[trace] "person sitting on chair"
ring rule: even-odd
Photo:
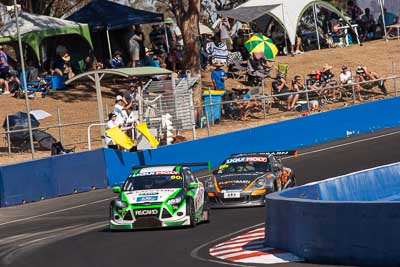
[[[357,83],[375,80],[381,79],[379,75],[376,72],[368,71],[366,66],[363,67],[359,66],[356,71],[356,75],[355,79]],[[376,81],[371,83],[357,84],[355,86],[356,89],[359,94],[359,100],[361,100],[361,98],[360,94],[361,88],[370,89],[375,86],[378,86],[379,88],[385,96],[388,94],[384,82],[384,80],[379,80],[381,81]]]
[[[344,90],[350,89],[348,85],[353,83],[353,79],[351,71],[350,71],[346,65],[342,65],[342,70],[339,76],[339,85],[342,85]]]
[[[382,33],[383,31],[384,33],[384,26],[386,26],[387,27],[398,23],[399,19],[400,18],[393,13],[389,12],[388,12],[386,8],[384,8],[384,20],[385,24],[383,24],[382,14],[378,18],[378,25],[380,28]],[[387,36],[391,36],[391,33],[394,28],[390,27],[387,32]]]
[[[263,55],[260,55],[256,53],[254,53],[249,57],[248,62],[248,73],[250,77],[248,78],[253,78],[253,79],[252,83],[256,85],[263,82],[264,79],[270,76],[270,73],[271,67],[266,60]]]
[[[118,50],[114,52],[114,55],[111,61],[111,67],[114,68],[121,68],[125,67],[125,64],[122,57],[122,52],[121,52]]]
[[[239,105],[241,117],[240,120],[244,121],[248,121],[248,116],[251,115],[254,117],[261,118],[261,114],[254,114],[256,113],[260,113],[262,110],[262,104],[257,101],[253,99],[250,98],[252,97],[248,94],[249,90],[248,88],[232,88],[232,90],[236,93],[238,101],[237,104]]]
[[[323,67],[323,69],[321,73],[321,87],[323,88],[327,88],[332,87],[337,85],[337,82],[332,78],[335,76],[331,70],[332,70],[332,66],[328,65],[329,64],[324,64]],[[337,99],[341,99],[341,91],[336,89],[329,89],[327,90],[323,90],[323,94],[332,94],[333,99],[336,99],[336,94],[338,94],[339,98]]]
[[[278,74],[277,78],[275,79],[277,80],[272,83],[273,93],[275,95],[279,95],[275,96],[280,100],[287,101],[287,109],[289,110],[293,110],[299,98],[299,94],[291,95],[283,95],[279,96],[281,94],[292,93],[293,91],[289,89],[289,86],[283,76]]]
[[[363,36],[363,40],[369,39],[368,38],[369,34],[371,33],[371,38],[373,38],[376,30],[376,25],[374,17],[370,12],[370,9],[368,8],[365,9],[365,13],[366,14],[362,15],[360,22],[361,33]]]

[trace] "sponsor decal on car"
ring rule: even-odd
[[[180,172],[174,171],[154,171],[152,172],[146,172],[134,174],[131,174],[130,177],[149,176],[153,176],[164,175],[180,175]]]
[[[244,162],[267,162],[268,160],[268,158],[266,157],[241,157],[237,158],[231,158],[226,160],[225,164],[237,163]]]
[[[159,211],[158,209],[142,209],[138,210],[135,210],[134,213],[135,216],[154,216],[158,215]]]
[[[137,197],[136,201],[139,202],[152,201],[156,201],[158,200],[158,196],[153,196],[149,195],[151,196],[141,196]]]
[[[247,180],[228,180],[226,181],[222,181],[218,183],[219,185],[234,184],[247,184],[251,182]]]

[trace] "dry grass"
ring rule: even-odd
[[[313,51],[293,57],[278,57],[276,61],[290,64],[288,75],[289,79],[296,75],[304,76],[312,70],[320,69],[324,63],[332,64],[334,73],[338,75],[342,64],[346,64],[353,70],[360,65],[367,66],[371,70],[375,71],[384,76],[392,76],[392,61],[399,67],[400,59],[400,41],[394,40],[387,43],[381,40],[376,40],[363,45],[344,48],[327,49],[319,51]],[[98,120],[95,90],[90,86],[80,85],[75,88],[57,92],[53,95],[45,98],[38,97],[30,101],[31,110],[42,109],[54,115],[41,121],[41,126],[47,127],[58,124],[57,109],[59,109],[62,123],[68,123]],[[270,111],[276,115],[269,115],[266,120],[256,119],[245,122],[223,121],[219,124],[212,127],[210,133],[212,135],[243,129],[300,116],[299,112],[279,112],[275,109]],[[72,146],[76,146],[78,152],[87,149],[87,125],[65,127],[62,131],[63,143]],[[17,99],[8,95],[1,95],[0,100],[0,118],[4,118],[8,114],[12,114],[18,111],[25,111],[25,103],[23,99]],[[8,150],[5,142],[0,141],[0,165],[29,160],[31,157],[29,152],[7,154]],[[103,104],[111,110],[115,95],[124,91],[124,85],[117,83],[103,88]],[[210,85],[209,72],[204,72],[203,77],[203,88]],[[324,106],[323,111],[344,106],[342,102]],[[197,137],[204,137],[208,135],[207,129],[197,129]],[[239,82],[232,80],[227,80],[227,88],[236,87]],[[57,128],[48,131],[59,140],[59,133]],[[387,86],[392,97],[394,91],[392,82],[388,82]],[[40,152],[36,154],[37,158],[50,155],[48,151]],[[187,132],[182,134],[191,140],[192,132]],[[92,136],[99,136],[99,130],[93,130]],[[268,81],[266,93],[270,93],[270,81]],[[98,141],[95,146],[101,146]],[[5,135],[0,135],[3,140]]]

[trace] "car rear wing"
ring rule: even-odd
[[[230,155],[232,156],[246,156],[255,155],[253,156],[259,155],[263,155],[267,156],[269,155],[273,155],[277,157],[292,156],[297,157],[298,155],[298,151],[296,150],[282,150],[284,151],[278,151],[262,152],[258,152],[240,153]]]
[[[210,170],[211,166],[211,162],[210,161],[208,162],[188,163],[174,163],[164,164],[146,165],[132,165],[132,169],[136,169],[152,167],[172,166],[190,167],[196,167],[207,166]]]

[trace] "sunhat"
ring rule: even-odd
[[[68,53],[65,53],[62,57],[63,60],[66,61],[70,61],[70,57]]]
[[[328,65],[329,64],[324,64],[322,67],[324,71],[332,69],[332,66]]]
[[[117,95],[116,97],[116,101],[119,101],[123,99],[121,95]]]
[[[215,63],[214,61],[214,66],[217,67],[221,67],[225,65],[220,61],[216,61]]]

